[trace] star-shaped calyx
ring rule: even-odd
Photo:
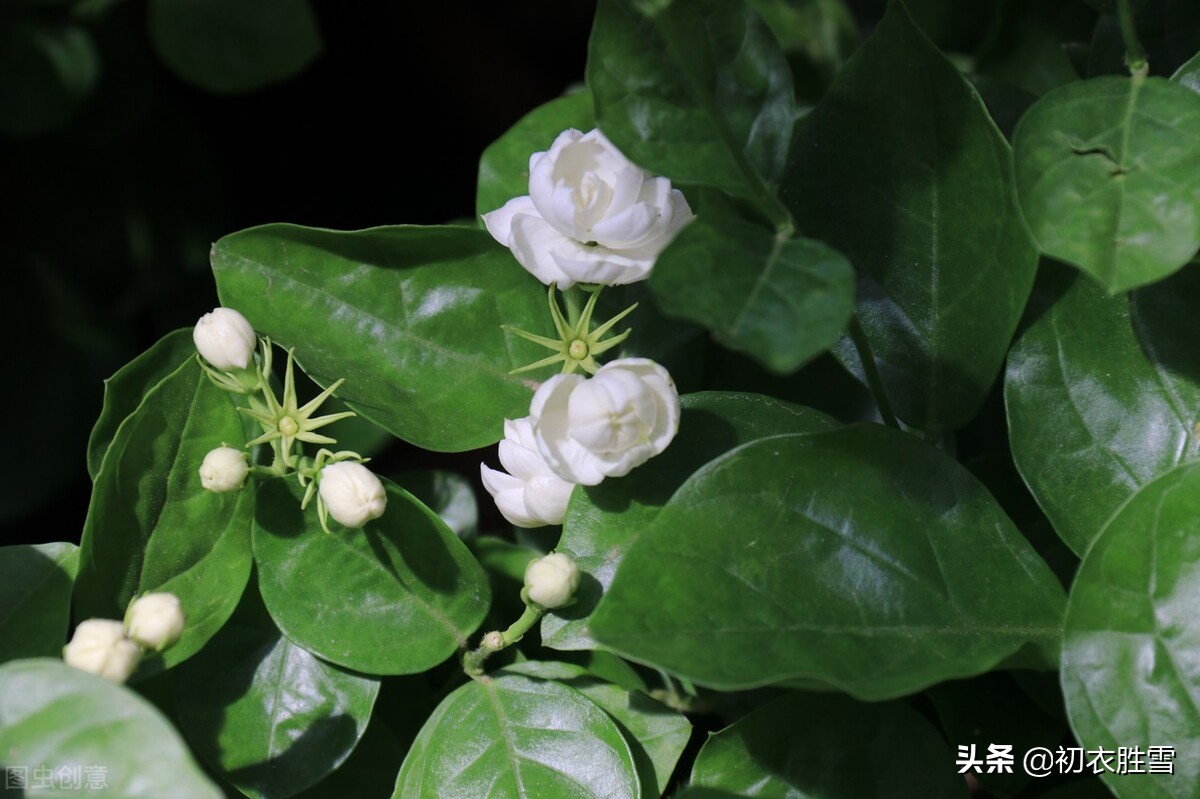
[[[506,325],[502,328],[553,351],[552,355],[522,367],[512,370],[511,375],[562,363],[562,373],[569,374],[580,368],[589,374],[595,374],[599,367],[594,358],[623,342],[632,332],[630,328],[609,339],[603,340],[616,324],[637,308],[637,302],[594,329],[589,329],[601,287],[595,287],[575,322],[571,322],[563,315],[555,296],[556,285],[551,283],[548,294],[549,308],[559,339],[554,339],[538,335]],[[571,306],[572,295],[568,293],[568,305]],[[574,287],[567,292],[580,291]]]
[[[303,406],[299,406],[296,394],[294,372],[294,350],[289,349],[286,364],[282,402],[277,399],[265,375],[261,376],[263,402],[254,401],[251,408],[238,408],[263,426],[264,434],[247,443],[247,447],[273,441],[285,466],[292,467],[294,443],[298,441],[318,444],[335,444],[336,440],[313,431],[339,420],[354,416],[354,412],[349,411],[317,416],[313,415],[324,401],[330,397],[346,380],[339,379]],[[263,371],[270,370],[268,361]]]

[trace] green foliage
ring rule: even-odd
[[[0,662],[23,658],[59,656],[66,638],[73,582],[78,562],[78,548],[68,543],[51,543],[39,545],[17,545],[0,547]]]
[[[81,543],[0,547],[0,758],[5,766],[105,763],[109,787],[95,796],[965,799],[964,749],[1013,746],[1014,769],[969,776],[997,799],[1192,799],[1200,782],[1200,12],[1187,0],[842,3],[841,0],[598,0],[586,67],[586,83],[528,113],[481,153],[473,210],[482,215],[530,192],[529,160],[566,130],[599,127],[632,166],[589,137],[530,205],[548,258],[657,258],[647,284],[549,289],[571,322],[554,327],[546,289],[479,225],[387,226],[349,232],[272,223],[220,237],[210,250],[220,301],[289,352],[341,418],[289,451],[268,439],[286,420],[262,413],[258,370],[221,375],[197,358],[189,330],[176,330],[117,372],[107,383],[85,458],[93,489]],[[322,48],[308,0],[149,0],[149,35],[160,56],[184,80],[221,95],[283,81],[309,64]],[[16,10],[0,32],[0,132],[31,135],[69,122],[95,81],[89,13],[48,1]],[[121,618],[136,597],[163,590],[180,598],[186,620],[180,641],[146,655],[129,688],[112,685],[58,661],[70,623]],[[520,369],[546,355],[537,337],[586,365],[590,340],[571,340],[594,291],[592,327],[625,311],[599,360],[648,357],[673,379],[645,386]],[[1033,780],[1021,757],[1034,747],[1174,748],[1173,772]],[[226,494],[205,490],[199,466],[215,447],[245,448],[250,475]],[[696,216],[670,242],[642,235],[666,219],[667,179]],[[507,517],[551,522],[536,531],[501,526],[475,473],[502,460],[513,479],[486,485]],[[564,457],[603,459],[616,476],[563,489]],[[338,489],[321,471],[331,462],[376,459]],[[524,587],[527,565],[553,549],[552,565]],[[357,529],[346,508],[381,510]]]
[[[180,799],[217,799],[223,795],[202,773],[173,727],[147,702],[131,691],[53,660],[33,659],[12,661],[0,667],[0,745],[5,765],[48,768],[52,774],[86,765],[101,767],[105,787],[88,790],[90,795],[107,799],[159,799],[168,795]]]
[[[259,331],[286,346],[304,345],[298,363],[322,387],[343,376],[348,382],[339,395],[347,405],[404,440],[436,451],[459,451],[485,446],[503,435],[496,420],[523,416],[535,383],[526,377],[508,375],[509,371],[541,357],[536,347],[499,329],[504,323],[535,332],[549,332],[544,290],[512,264],[511,255],[482,231],[465,228],[394,227],[347,233],[276,224],[230,235],[213,245],[213,268],[223,305],[240,309]]]
[[[869,701],[904,695],[944,680],[987,671],[1029,643],[1048,651],[1052,666],[1064,600],[1060,584],[984,488],[959,465],[912,437],[874,424],[821,433],[773,437],[744,445],[708,463],[675,492],[649,528],[630,549],[590,623],[595,638],[620,653],[714,688],[731,691],[801,678],[815,680]]]
[[[161,58],[179,77],[208,91],[220,94],[247,92],[285,79],[300,71],[320,53],[323,44],[309,0],[257,0],[249,4],[238,0],[150,0],[148,12],[148,24],[151,41]]]
[[[1179,270],[1200,247],[1200,144],[1190,132],[1200,125],[1200,95],[1160,78],[1104,78],[1068,84],[1046,95],[1025,114],[1014,135],[1016,174],[1022,212],[1043,253],[1076,265],[1114,293],[1157,281]]]
[[[332,533],[323,532],[314,514],[300,511],[300,490],[279,481],[260,486],[253,535],[254,559],[259,571],[262,596],[271,615],[285,635],[329,662],[370,674],[408,674],[427,670],[449,657],[482,620],[489,600],[484,573],[463,544],[437,515],[397,485],[387,483],[388,512],[359,531],[338,528]]]
[[[242,422],[229,397],[210,382],[194,359],[189,359],[147,392],[139,406],[119,425],[96,476],[81,544],[73,604],[75,618],[123,618],[128,603],[143,593],[158,591],[174,593],[182,603],[187,623],[182,639],[159,658],[147,662],[142,667],[173,666],[199,651],[231,615],[251,572],[250,531],[254,502],[251,492],[216,494],[203,490],[197,475],[206,452],[223,445],[241,446],[245,441]]]
[[[693,785],[726,791],[736,795],[796,797],[800,799],[854,799],[867,796],[924,797],[931,799],[966,799],[966,784],[942,765],[950,761],[950,754],[937,732],[923,717],[901,703],[863,704],[838,696],[797,693],[777,699],[709,738],[697,758],[691,777]]]
[[[537,680],[515,674],[502,674],[489,679],[471,681],[447,697],[429,718],[405,759],[397,780],[395,799],[442,799],[449,796],[531,797],[541,796],[565,799],[595,799],[619,796],[637,799],[641,794],[632,754],[613,718],[579,691],[556,682]]]

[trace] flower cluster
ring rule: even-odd
[[[551,288],[550,309],[560,341],[515,331],[557,353],[519,371],[563,362],[563,373],[546,380],[534,394],[527,418],[506,420],[498,457],[506,473],[481,464],[481,479],[504,517],[515,526],[532,527],[562,523],[573,485],[596,485],[608,477],[621,477],[665,449],[677,432],[680,414],[678,392],[665,368],[646,358],[621,358],[599,367],[594,357],[623,341],[628,332],[602,342],[602,338],[632,307],[591,331],[591,317],[601,287],[640,281],[648,277],[659,254],[694,216],[682,194],[666,178],[652,176],[629,161],[598,129],[585,133],[569,129],[558,136],[548,151],[534,154],[530,160],[529,196],[515,198],[482,218],[492,236],[511,249],[518,263]],[[565,319],[554,298],[554,288],[566,290],[569,310],[576,283],[589,285],[591,296],[582,312]],[[579,367],[592,377],[573,373]]]
[[[201,362],[215,384],[233,394],[247,396],[247,405],[238,409],[259,423],[263,433],[245,446],[270,444],[275,458],[269,467],[251,467],[245,451],[224,445],[208,452],[199,470],[202,487],[217,494],[241,490],[248,476],[281,477],[294,472],[301,486],[307,490],[301,507],[306,507],[316,493],[320,524],[328,532],[328,516],[347,528],[359,528],[382,515],[386,507],[386,492],[380,480],[362,464],[366,461],[354,452],[321,449],[314,458],[299,457],[296,450],[300,443],[335,444],[336,440],[315,431],[336,421],[356,415],[351,411],[315,416],[320,406],[344,381],[337,381],[301,407],[296,396],[293,351],[288,352],[282,400],[276,397],[268,378],[271,368],[271,342],[265,338],[260,342],[249,322],[237,310],[221,307],[201,317],[192,333]],[[261,343],[261,354],[256,364],[254,351]]]
[[[146,594],[133,601],[127,610],[124,622],[106,619],[88,619],[77,626],[70,642],[63,649],[63,659],[68,665],[100,676],[112,682],[123,683],[132,675],[146,651],[160,652],[178,641],[184,630],[185,620],[181,603],[173,594],[160,592]]]

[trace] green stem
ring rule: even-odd
[[[1148,74],[1148,65],[1146,53],[1138,38],[1131,0],[1118,0],[1118,20],[1126,51],[1126,64],[1135,79],[1140,80]]]
[[[900,429],[900,424],[891,410],[881,378],[866,335],[856,317],[850,322],[849,331],[853,343],[857,351],[868,386],[876,402],[881,418],[887,425]]]
[[[464,655],[463,668],[467,675],[473,678],[481,677],[484,672],[483,667],[484,661],[494,653],[520,641],[525,634],[538,622],[544,612],[543,609],[533,604],[527,604],[521,617],[503,632],[495,631],[485,634],[478,648]]]

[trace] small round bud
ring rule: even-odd
[[[552,553],[530,563],[525,570],[524,580],[529,600],[546,609],[558,608],[568,603],[572,598],[579,585],[581,574],[577,564],[564,553]]]
[[[319,487],[320,495],[330,515],[338,522],[348,528],[360,528],[369,521],[380,517],[385,511],[387,499],[385,490],[379,478],[360,463],[344,461],[325,466],[321,472]]]
[[[199,470],[202,486],[207,490],[217,493],[236,491],[241,488],[250,470],[242,450],[224,446],[212,450],[206,455]]]
[[[145,594],[133,602],[126,613],[125,628],[129,638],[144,649],[156,651],[161,651],[175,643],[182,634],[185,621],[181,603],[175,595],[164,592]]]
[[[505,648],[505,644],[503,634],[498,631],[493,631],[486,634],[483,638],[481,643],[483,648],[489,651],[496,652]]]
[[[123,683],[135,670],[141,657],[141,649],[126,637],[121,623],[115,620],[91,619],[78,624],[70,642],[63,648],[63,661],[75,668],[95,674],[115,683]]]
[[[242,314],[230,308],[219,307],[200,317],[193,331],[193,340],[201,356],[218,370],[246,369],[251,363],[257,341],[253,328]]]

